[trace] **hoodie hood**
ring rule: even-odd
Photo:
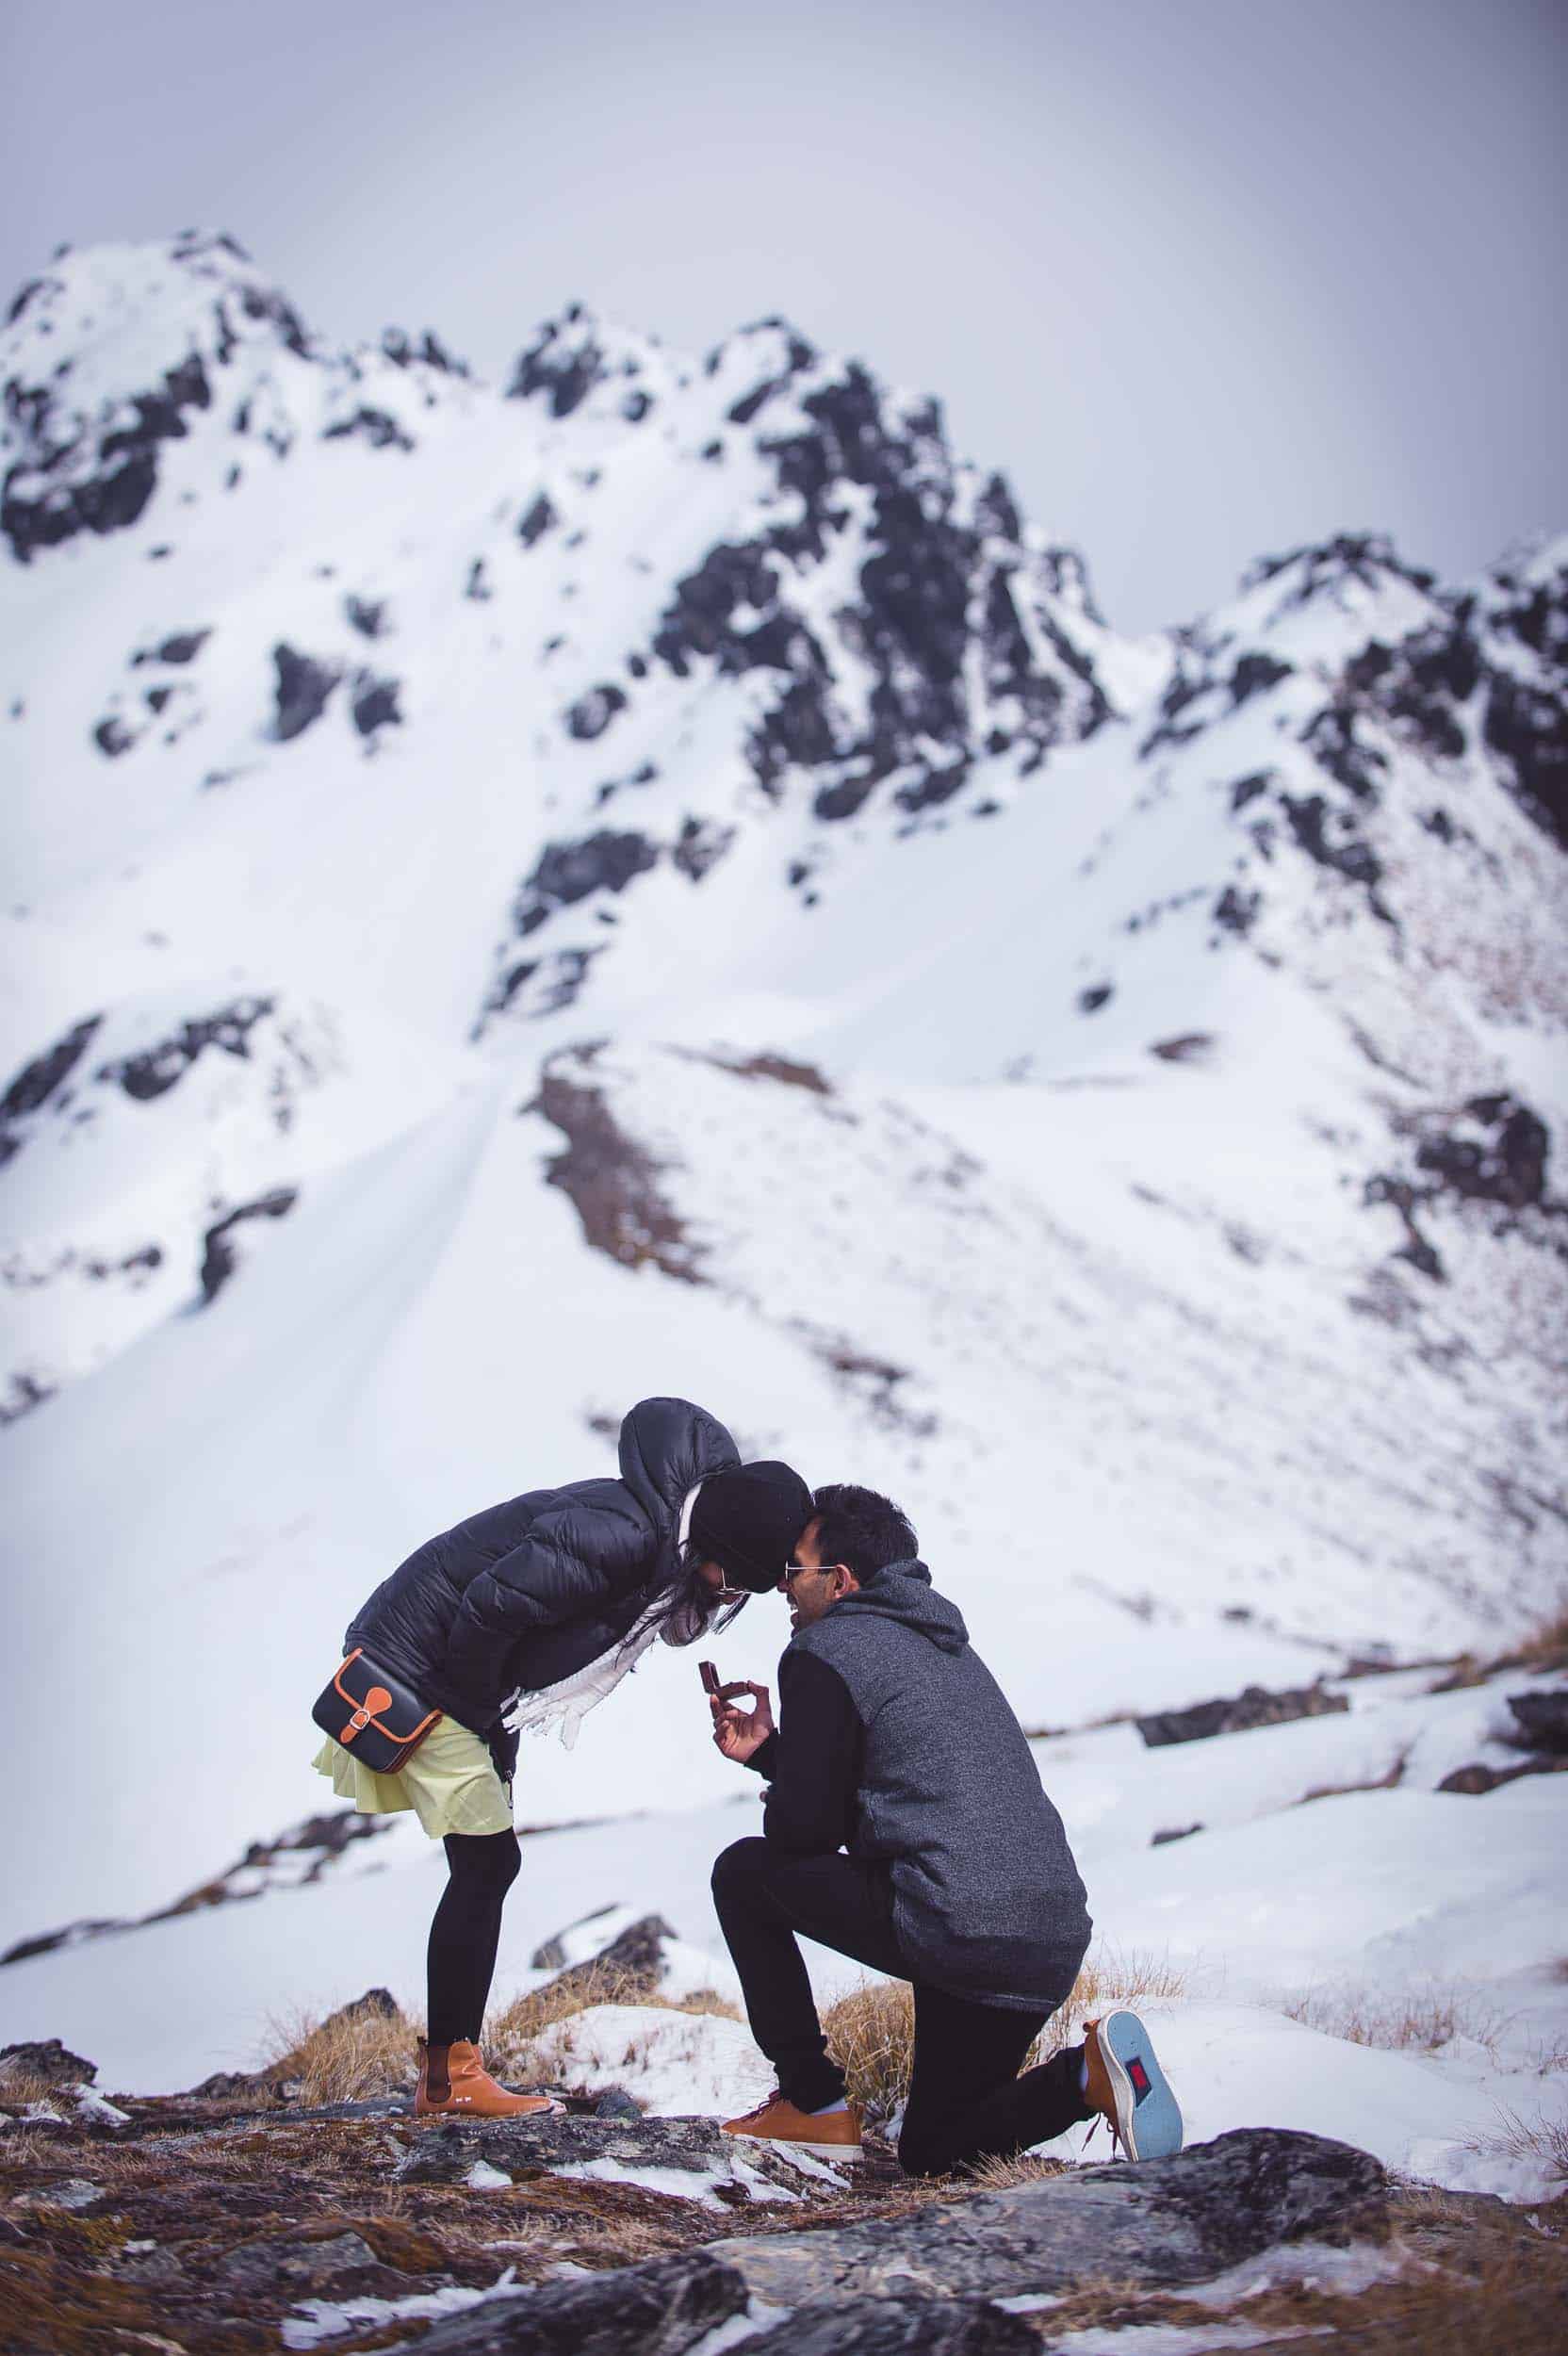
[[[956,1606],[934,1589],[928,1568],[916,1558],[884,1567],[856,1592],[834,1604],[830,1616],[835,1621],[845,1615],[873,1616],[894,1620],[920,1632],[941,1651],[956,1654],[966,1647],[969,1641],[966,1624]]]
[[[622,1480],[660,1529],[678,1521],[688,1492],[712,1474],[740,1465],[739,1450],[728,1430],[700,1407],[681,1399],[660,1397],[640,1400],[624,1417],[619,1437],[619,1466]]]

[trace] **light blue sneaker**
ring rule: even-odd
[[[1110,2125],[1114,2135],[1132,2160],[1140,2161],[1172,2154],[1182,2150],[1184,2131],[1180,2109],[1156,2056],[1146,2026],[1131,2010],[1116,2010],[1100,2021],[1086,2022],[1086,2099]]]

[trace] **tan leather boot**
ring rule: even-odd
[[[556,2114],[564,2107],[548,2096],[514,2094],[498,2084],[483,2068],[478,2047],[470,2041],[457,2041],[445,2048],[432,2048],[422,2037],[417,2042],[421,2061],[414,2111],[416,2117],[514,2118]],[[432,2095],[432,2079],[437,2087],[446,2083],[446,2096]]]

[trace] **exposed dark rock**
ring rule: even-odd
[[[1113,2274],[1149,2284],[1194,2282],[1287,2239],[1374,2218],[1390,2187],[1382,2166],[1364,2151],[1313,2135],[1243,2129],[1168,2158],[1084,2170],[957,2201],[934,2201],[907,2215],[840,2229],[730,2239],[710,2245],[710,2254],[739,2268],[752,2293],[792,2308],[841,2297],[918,2294],[1003,2298],[1060,2291]]]
[[[155,660],[172,665],[185,665],[193,661],[213,633],[210,628],[172,634],[161,642],[155,650]]]
[[[1233,812],[1238,812],[1258,796],[1267,791],[1273,774],[1267,770],[1251,774],[1236,781],[1233,786],[1231,795],[1231,808]]]
[[[420,364],[460,378],[468,378],[471,372],[466,362],[449,352],[433,332],[428,329],[416,338],[400,328],[389,327],[383,332],[380,348],[386,357],[402,368]]]
[[[23,1068],[11,1080],[0,1104],[0,1122],[13,1122],[41,1108],[62,1085],[82,1056],[104,1019],[101,1013],[83,1020],[42,1055]]]
[[[1200,1821],[1184,1827],[1155,1829],[1151,1839],[1152,1848],[1170,1844],[1201,1832],[1205,1828]]]
[[[363,440],[375,449],[394,448],[406,452],[416,449],[415,440],[400,423],[386,411],[371,406],[361,405],[351,417],[325,429],[322,439],[355,437]]]
[[[211,390],[201,356],[193,352],[148,392],[132,396],[126,404],[135,420],[105,432],[93,454],[93,470],[64,481],[57,471],[58,460],[73,454],[72,445],[57,450],[48,443],[51,389],[12,384],[7,387],[7,404],[13,421],[23,423],[39,453],[31,466],[21,460],[10,467],[0,489],[0,526],[19,562],[28,563],[39,549],[61,544],[86,529],[101,535],[133,525],[143,514],[156,485],[158,443],[187,434],[186,414],[210,406]]]
[[[699,882],[731,847],[738,830],[712,821],[687,816],[670,854],[672,864],[694,883]]]
[[[0,2076],[8,2072],[34,2077],[53,2086],[73,2086],[94,2082],[98,2066],[66,2048],[57,2037],[45,2040],[15,2043],[0,2048]]]
[[[1304,1689],[1271,1693],[1257,1686],[1249,1687],[1238,1698],[1216,1700],[1181,1710],[1152,1714],[1135,1719],[1138,1730],[1147,1747],[1161,1747],[1348,1710],[1348,1699],[1316,1685]]]
[[[747,2356],[1040,2356],[1041,2339],[1026,2319],[987,2300],[947,2298],[891,2297],[839,2299],[805,2310],[743,2343]]]
[[[626,1983],[628,2001],[634,2001],[637,1994],[651,1994],[659,1988],[664,1966],[664,1943],[676,1935],[661,1916],[651,1914],[629,1924],[594,1956],[561,1970],[551,1986],[564,1989],[584,1988],[592,1990],[608,1972]]]
[[[570,1933],[612,1917],[618,1909],[612,1902],[600,1907],[541,1942],[530,1956],[530,1968],[533,1970],[557,1971],[564,1967],[567,1961],[565,1942]],[[612,1422],[607,1426],[605,1436],[613,1438],[618,1432],[618,1424]]]
[[[279,741],[291,741],[318,718],[341,675],[338,666],[318,662],[281,642],[274,647],[272,658],[276,672],[274,733]]]
[[[1383,577],[1392,575],[1425,592],[1433,586],[1435,577],[1429,571],[1405,564],[1385,533],[1340,533],[1322,543],[1307,545],[1276,556],[1266,556],[1256,561],[1243,575],[1240,585],[1244,592],[1280,577],[1293,567],[1299,567],[1299,579],[1287,603],[1301,606],[1348,579],[1373,589],[1383,586]]]
[[[1195,1032],[1179,1035],[1152,1043],[1150,1052],[1166,1062],[1201,1062],[1207,1057],[1215,1043],[1213,1034]]]
[[[477,556],[471,561],[463,594],[466,600],[477,602],[491,602],[494,593],[489,581],[484,560]]]
[[[69,2177],[57,2180],[43,2187],[24,2192],[15,2197],[13,2206],[24,2210],[59,2210],[79,2214],[101,2208],[106,2200],[104,2187],[85,2178]]]
[[[1114,984],[1102,984],[1087,988],[1079,992],[1076,1003],[1078,1011],[1083,1014],[1089,1014],[1099,1010],[1114,996]]]
[[[1235,663],[1230,681],[1233,708],[1237,707],[1293,675],[1294,665],[1255,650],[1241,656]]]
[[[1296,797],[1283,794],[1279,799],[1297,843],[1315,861],[1372,891],[1381,876],[1381,866],[1370,845],[1357,833],[1345,812],[1332,810],[1322,794]]]
[[[287,1214],[296,1202],[298,1189],[282,1186],[233,1209],[204,1231],[204,1254],[199,1272],[202,1298],[197,1306],[208,1306],[235,1272],[238,1263],[238,1253],[230,1239],[234,1230],[244,1221],[259,1219],[276,1219]]]
[[[269,2293],[281,2287],[298,2298],[309,2293],[342,2296],[350,2279],[378,2268],[376,2253],[357,2233],[347,2231],[324,2235],[306,2233],[286,2238],[262,2238],[240,2244],[220,2259],[215,2272],[227,2287],[243,2292]]]
[[[664,1170],[615,1121],[604,1091],[579,1076],[590,1064],[580,1051],[567,1051],[547,1059],[538,1095],[528,1109],[540,1112],[564,1134],[567,1148],[547,1165],[547,1181],[569,1194],[588,1243],[629,1268],[650,1263],[687,1283],[702,1283],[703,1248],[689,1236],[677,1210],[661,1190]]]
[[[1302,732],[1301,741],[1323,768],[1360,803],[1369,806],[1378,801],[1387,763],[1384,754],[1363,744],[1357,734],[1357,712],[1348,703],[1335,703],[1322,710]]]
[[[533,500],[520,518],[517,528],[517,536],[531,548],[558,519],[557,513],[547,497],[541,492]]]
[[[1398,1213],[1405,1230],[1406,1241],[1393,1255],[1407,1262],[1433,1282],[1446,1283],[1446,1278],[1441,1256],[1416,1223],[1415,1211],[1431,1197],[1435,1189],[1417,1189],[1405,1181],[1380,1174],[1367,1181],[1363,1199],[1369,1207],[1384,1203]]]
[[[559,908],[576,904],[601,891],[618,895],[638,875],[656,866],[660,855],[657,845],[638,832],[605,829],[583,838],[547,845],[520,892],[513,911],[514,929],[519,938],[527,938]]]
[[[595,2106],[595,2117],[604,2119],[629,2121],[640,2120],[642,2114],[639,2105],[623,2087],[614,2086],[606,2090],[599,2098]]]
[[[604,352],[580,305],[572,304],[560,321],[546,321],[533,344],[520,356],[506,390],[506,398],[529,398],[537,393],[547,394],[552,417],[564,417],[578,408],[604,371]]]
[[[111,714],[96,725],[92,731],[93,741],[108,758],[118,758],[134,746],[137,738],[120,716]]]
[[[255,1024],[274,1012],[275,1000],[269,998],[241,998],[207,1016],[192,1019],[172,1037],[140,1053],[103,1065],[96,1077],[118,1082],[137,1101],[152,1101],[176,1085],[202,1054],[212,1047],[244,1060],[250,1056],[250,1035]]]
[[[1527,1758],[1519,1763],[1506,1768],[1494,1768],[1481,1762],[1472,1762],[1451,1772],[1436,1787],[1439,1792],[1469,1795],[1483,1795],[1513,1781],[1539,1775],[1568,1772],[1568,1755],[1551,1754]]]
[[[701,2250],[571,2281],[547,2284],[517,2298],[500,2299],[433,2324],[417,2344],[430,2356],[681,2356],[745,2309],[748,2292],[740,2273]]]
[[[570,708],[564,716],[567,732],[577,741],[593,741],[602,734],[618,712],[626,708],[628,699],[624,691],[613,683],[600,683]]]
[[[1529,1107],[1507,1093],[1471,1099],[1463,1109],[1480,1135],[1428,1134],[1416,1148],[1417,1167],[1433,1175],[1444,1188],[1467,1199],[1493,1202],[1515,1211],[1541,1203],[1544,1191],[1549,1145],[1547,1127]]]
[[[1568,1755],[1568,1689],[1561,1688],[1536,1693],[1524,1693],[1508,1696],[1508,1706],[1521,1730],[1524,1740],[1533,1748],[1556,1755]]]
[[[367,638],[374,640],[383,635],[386,626],[387,606],[384,600],[367,600],[351,594],[345,597],[345,614],[351,626]]]
[[[1262,908],[1263,896],[1260,891],[1242,891],[1233,885],[1227,885],[1216,903],[1213,912],[1214,921],[1222,927],[1244,939],[1250,932]]]
[[[553,2169],[604,2161],[629,2168],[660,2168],[694,2180],[737,2181],[740,2167],[754,2170],[777,2188],[799,2190],[803,2170],[785,2151],[726,2135],[717,2120],[708,2118],[623,2119],[564,2113],[510,2119],[467,2121],[422,2129],[394,2170],[400,2184],[462,2184],[480,2160],[520,2182]]]
[[[1513,772],[1518,798],[1528,814],[1560,843],[1568,845],[1568,697],[1549,693],[1498,671],[1489,684],[1483,729],[1486,744],[1509,762]]]
[[[368,672],[360,672],[355,677],[352,688],[351,708],[355,727],[362,736],[371,739],[380,728],[402,724],[398,702],[400,682],[395,679],[379,679]]]

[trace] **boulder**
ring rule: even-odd
[[[820,2183],[820,2162],[798,2163],[762,2143],[727,2136],[712,2119],[620,2119],[564,2114],[489,2121],[464,2121],[424,2129],[393,2173],[400,2184],[466,2184],[480,2161],[515,2182],[558,2168],[603,2161],[629,2170],[656,2168],[692,2177],[694,2198],[706,2184],[745,2183],[743,2168],[782,2190],[798,2191],[806,2175]]]
[[[227,2252],[218,2265],[216,2273],[227,2288],[258,2294],[281,2292],[302,2294],[340,2288],[346,2278],[379,2266],[375,2252],[356,2233],[347,2231],[323,2237],[263,2238],[243,2243]]]
[[[12,2206],[26,2210],[62,2210],[80,2212],[90,2210],[101,2204],[106,2197],[103,2187],[88,2180],[80,2178],[65,2178],[49,2184],[24,2191],[16,2196]]]
[[[1508,1707],[1519,1726],[1521,1738],[1527,1746],[1558,1756],[1568,1755],[1568,1688],[1560,1688],[1536,1693],[1524,1693],[1508,1696]]]
[[[716,2329],[744,2312],[748,2292],[739,2272],[700,2250],[544,2286],[516,2298],[501,2298],[435,2324],[417,2341],[420,2356],[684,2356]]]
[[[676,1935],[661,1915],[647,1915],[627,1925],[596,1955],[562,1969],[548,1985],[564,1988],[600,1988],[609,1974],[624,1980],[627,1999],[658,1991],[665,1967],[664,1944]],[[557,1941],[547,1942],[560,1951]]]
[[[1152,2286],[1202,2280],[1288,2238],[1330,2228],[1385,2198],[1388,2180],[1380,2162],[1352,2147],[1308,2134],[1242,2129],[1163,2160],[1099,2167],[954,2202],[934,2201],[904,2217],[796,2235],[778,2233],[715,2242],[711,2253],[739,2268],[755,2295],[791,2308],[841,2297],[907,2295],[1004,2298],[1061,2291],[1113,2271]]]
[[[1308,1688],[1272,1693],[1260,1687],[1249,1687],[1239,1697],[1214,1700],[1184,1710],[1138,1717],[1135,1722],[1146,1747],[1162,1747],[1312,1716],[1348,1711],[1348,1698],[1315,1685]]]
[[[816,2310],[808,2308],[743,2343],[744,2356],[1041,2356],[1041,2340],[1024,2318],[985,2300],[900,2298],[841,2300]]]
[[[598,2119],[629,2121],[640,2121],[643,2115],[639,2105],[626,2089],[617,2086],[606,2090],[596,2102],[594,2115]]]
[[[90,2085],[96,2078],[98,2066],[66,2049],[58,2038],[42,2041],[14,2043],[0,2049],[0,2087],[8,2074],[31,2078],[62,2087]]]

